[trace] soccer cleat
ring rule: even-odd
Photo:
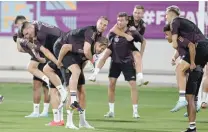
[[[113,118],[115,116],[114,113],[115,112],[111,112],[109,111],[108,113],[104,115],[104,117],[109,118]]]
[[[78,128],[72,123],[67,123],[65,127],[66,128],[77,130],[79,130],[79,128]]]
[[[184,107],[188,105],[188,103],[185,99],[184,101],[178,101],[176,105],[171,111],[172,112],[176,112],[183,108]]]
[[[45,125],[48,126],[63,126],[65,125],[60,122],[62,121],[58,122],[52,121],[47,124]]]
[[[4,99],[4,96],[0,95],[0,105],[3,101]]]
[[[37,113],[34,112],[29,115],[24,117],[27,118],[38,118],[40,115]]]
[[[48,117],[48,113],[47,112],[43,112],[38,116],[43,117]]]
[[[187,130],[181,132],[197,132],[196,128],[193,129],[187,128]]]
[[[89,124],[86,120],[82,121],[80,120],[79,124],[79,128],[84,128],[93,129],[95,128],[90,125]]]
[[[63,119],[62,121],[60,121],[61,126],[64,126],[65,124]]]
[[[143,78],[139,79],[137,79],[137,85],[139,86],[146,85],[150,84],[148,83],[150,82],[145,80],[145,82]]]
[[[85,110],[82,109],[77,101],[73,101],[75,102],[71,104],[69,108],[71,110],[77,109],[77,111],[79,111],[82,115],[82,112]]]
[[[133,118],[137,118],[136,119],[140,118],[140,115],[137,113],[133,113]]]

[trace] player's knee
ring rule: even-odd
[[[140,59],[141,61],[141,54],[139,52],[135,51],[133,53],[135,63],[136,61],[137,63]]]
[[[38,81],[39,80],[34,80],[33,83],[33,91],[37,91],[41,89],[42,85],[42,82]]]
[[[134,80],[130,80],[129,83],[132,89],[136,89],[136,81]]]
[[[109,87],[110,91],[115,91],[116,82],[112,81],[109,82]]]

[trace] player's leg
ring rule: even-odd
[[[51,92],[50,97],[53,114],[53,121],[52,121],[46,125],[53,126],[64,126],[63,111],[63,107],[59,108],[60,104],[62,103],[60,99],[60,97],[61,99],[60,94],[57,88],[51,83],[50,88],[51,86]],[[62,76],[62,74],[60,70],[59,69],[55,69],[54,73],[60,78],[62,85],[64,82],[63,75],[64,77],[65,75],[65,74],[64,72]]]
[[[142,59],[141,55],[138,50],[134,50],[132,53],[134,58],[135,64],[136,73],[138,74],[136,74],[137,78],[137,85],[141,86],[142,85],[146,85],[150,82],[148,81],[144,81],[143,73],[142,69],[143,71],[142,64]]]
[[[78,87],[78,95],[79,103],[80,105],[83,110],[82,112],[79,112],[79,120],[80,118],[79,123],[79,128],[84,128],[82,127],[86,128],[93,129],[95,128],[93,127],[88,123],[86,119],[86,114],[85,116],[86,112],[86,92],[84,86],[85,82],[85,78],[83,73],[82,71],[79,78]]]
[[[206,66],[205,70],[205,74],[204,75],[202,87],[203,87],[202,99],[201,102],[202,102],[201,107],[203,108],[207,108],[208,104],[207,106],[208,102],[208,66]]]
[[[108,96],[109,112],[108,110],[107,114],[104,115],[104,117],[108,117],[111,118],[115,116],[114,108],[115,96],[115,90],[117,79],[120,75],[121,71],[120,66],[120,64],[112,62],[111,63],[109,71],[109,81],[108,92]]]
[[[82,109],[78,103],[77,100],[77,89],[79,77],[81,73],[81,69],[79,65],[77,64],[73,64],[69,66],[68,69],[69,71],[70,69],[71,75],[71,76],[69,80],[69,85],[70,99],[71,103],[70,101],[71,107],[70,105],[71,109],[76,109],[81,112],[82,110]]]
[[[189,122],[189,127],[186,132],[195,132],[196,130],[196,122],[195,124],[196,118],[196,111],[195,96],[197,92],[197,88],[200,86],[197,84],[201,83],[202,78],[203,74],[202,68],[199,65],[198,67],[189,73],[189,76],[187,81],[186,92],[186,98],[188,102],[187,110],[188,114]]]
[[[44,105],[42,113],[41,112],[40,117],[48,117],[48,113],[50,104],[49,88],[48,88],[46,83],[43,83],[42,88],[43,88],[44,96]]]
[[[40,112],[39,111],[40,106],[41,94],[42,80],[34,76],[33,79],[33,112],[29,115],[24,117],[28,118],[32,118],[39,117]]]
[[[125,80],[129,82],[131,89],[131,96],[133,111],[133,118],[138,118],[140,117],[138,113],[138,94],[136,82],[136,73],[133,62],[128,62],[130,63],[122,64],[121,66],[123,74],[124,74]]]
[[[61,101],[64,103],[66,100],[68,94],[67,93],[67,92],[64,87],[60,78],[55,72],[55,71],[59,71],[59,70],[56,65],[57,64],[52,63],[54,62],[49,61],[48,64],[46,64],[43,70],[44,72],[49,78],[52,84],[56,87],[59,92],[61,96]]]
[[[176,76],[179,89],[180,90],[182,90],[179,93],[179,99],[177,103],[173,109],[172,108],[171,112],[176,112],[180,110],[182,108],[186,106],[187,106],[187,102],[185,96],[185,91],[184,93],[183,89],[186,89],[186,75],[185,71],[189,68],[190,64],[185,61],[182,59],[181,59],[177,67],[176,72]]]

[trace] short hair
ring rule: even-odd
[[[97,41],[98,42],[102,44],[103,45],[108,45],[109,42],[107,38],[102,36],[98,38]]]
[[[100,16],[99,19],[103,19],[109,22],[109,20],[107,16]]]
[[[170,26],[170,24],[166,24],[163,29],[163,32],[170,31],[171,31]]]
[[[140,5],[135,5],[134,9],[135,8],[136,9],[140,9],[144,10],[144,6]]]
[[[173,12],[177,15],[179,16],[180,14],[180,8],[177,6],[174,5],[170,6],[166,8],[166,12]]]
[[[119,12],[117,16],[118,17],[125,17],[126,20],[128,20],[128,14],[125,12]]]
[[[27,21],[23,22],[23,23],[21,27],[21,34],[23,34],[23,30],[28,27],[31,23],[32,22],[28,22]]]
[[[15,19],[14,23],[17,24],[18,21],[21,20],[26,20],[26,17],[22,15],[18,15]]]

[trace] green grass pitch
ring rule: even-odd
[[[178,98],[178,93],[176,88],[139,88],[139,113],[141,118],[137,120],[132,118],[132,107],[130,99],[130,90],[128,86],[117,86],[116,91],[115,114],[116,117],[112,119],[106,119],[103,115],[108,111],[107,90],[107,86],[88,85],[86,86],[87,94],[87,106],[86,117],[90,124],[97,129],[94,130],[81,129],[77,131],[86,132],[179,132],[189,126],[188,125],[187,118],[183,117],[185,109],[182,110],[176,113],[171,113],[170,109],[175,105]],[[44,125],[52,120],[52,112],[50,108],[50,113],[48,118],[43,118],[27,119],[23,116],[30,114],[32,110],[32,84],[19,84],[11,83],[13,84],[0,83],[0,94],[5,95],[5,100],[0,106],[0,132],[71,132],[74,130],[67,129],[64,127],[48,127]],[[197,117],[197,124],[198,132],[208,132],[208,112],[205,110],[201,110]],[[78,126],[78,114],[79,113],[75,112],[74,117],[75,121],[75,125]],[[41,103],[41,111],[43,106]],[[66,119],[66,113],[65,115],[65,121]]]

